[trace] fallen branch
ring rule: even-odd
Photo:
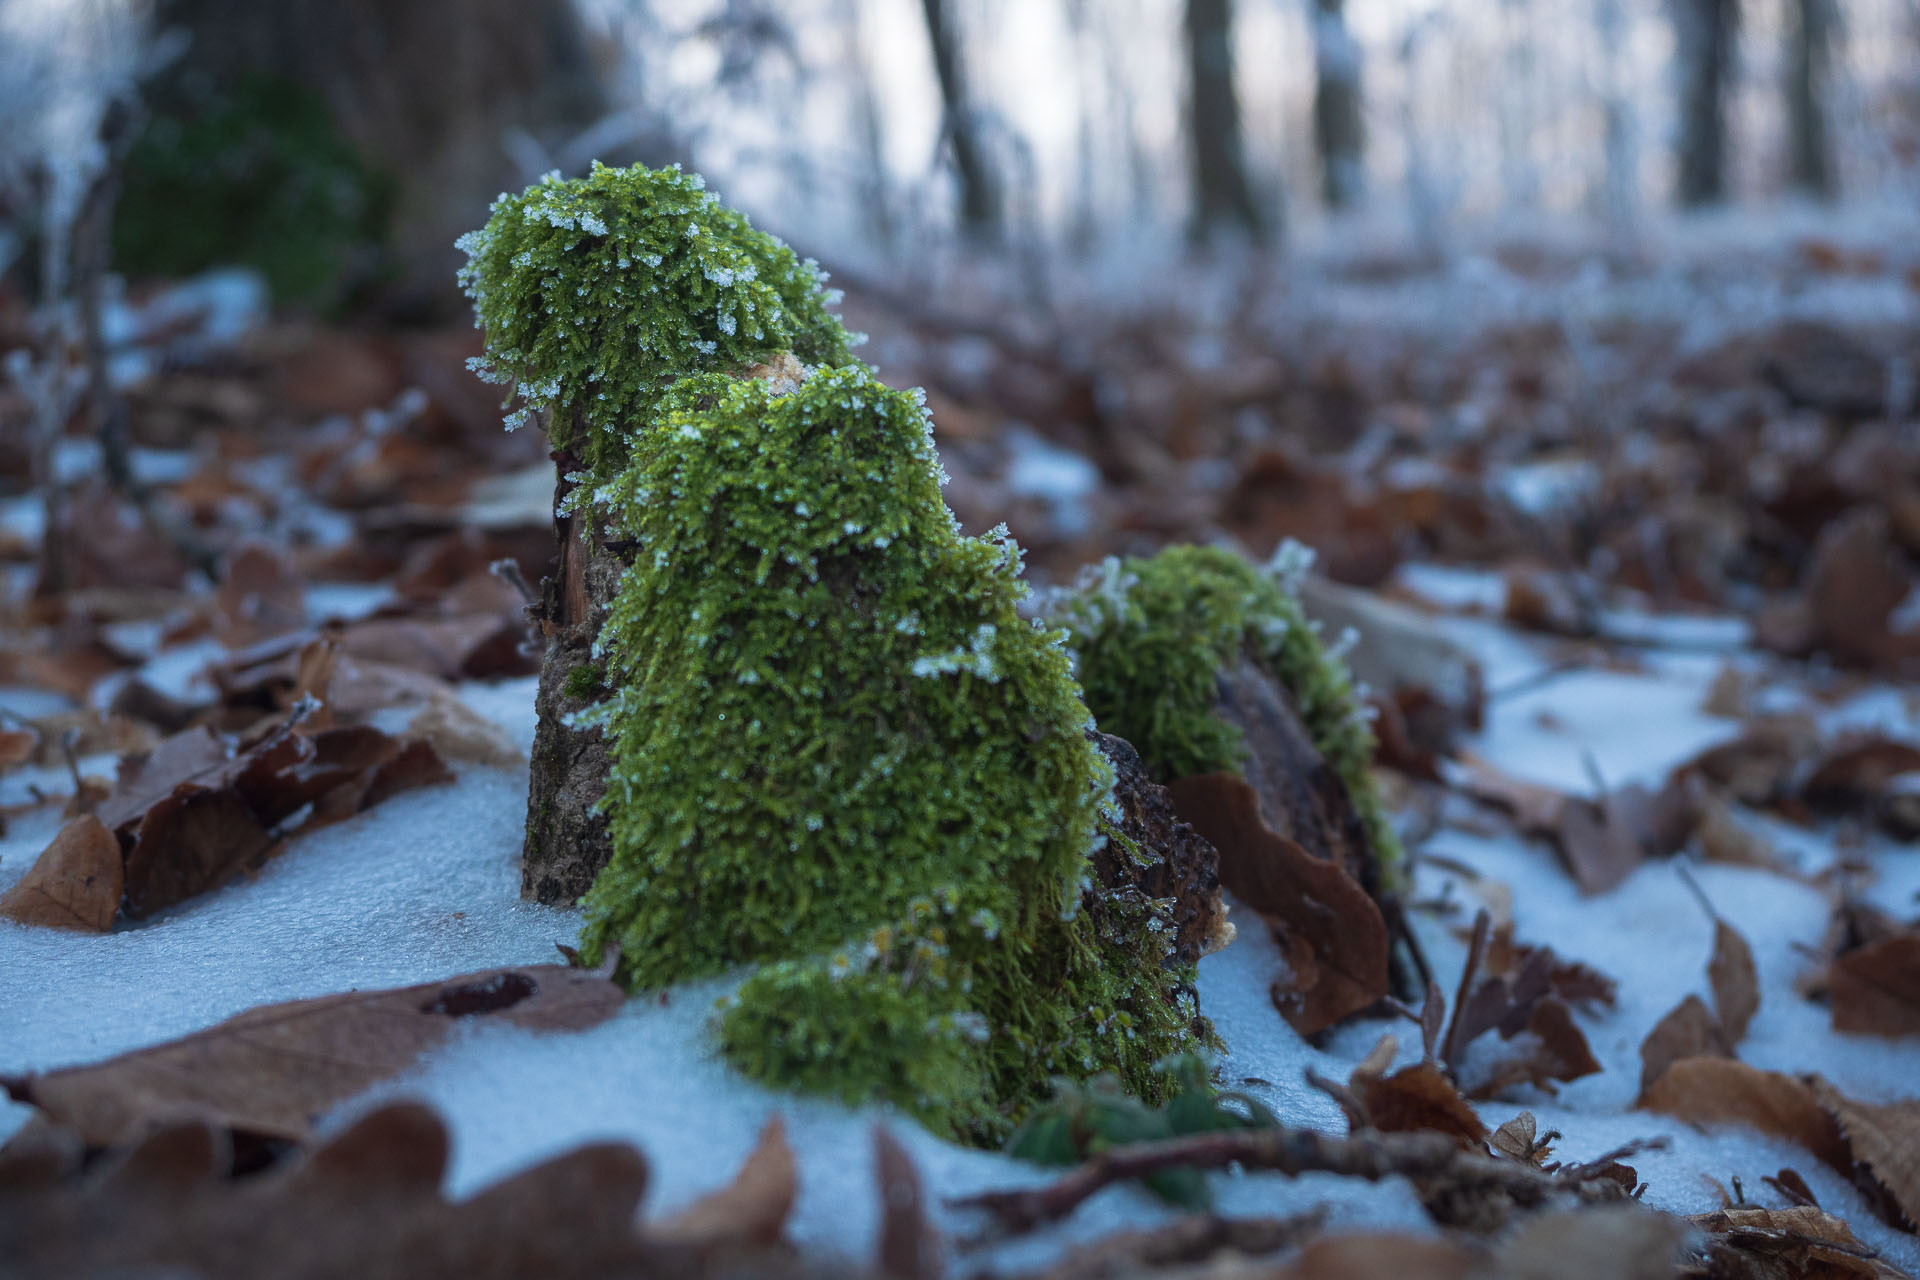
[[[1174,1168],[1221,1169],[1232,1165],[1296,1176],[1320,1171],[1378,1182],[1392,1176],[1441,1181],[1462,1190],[1504,1193],[1516,1206],[1538,1206],[1557,1194],[1606,1199],[1624,1198],[1628,1190],[1616,1182],[1555,1176],[1527,1164],[1462,1151],[1453,1136],[1437,1133],[1382,1133],[1370,1130],[1343,1137],[1302,1129],[1284,1128],[1213,1133],[1109,1148],[1061,1179],[1041,1187],[988,1192],[949,1201],[950,1207],[980,1209],[992,1215],[1001,1233],[1018,1235],[1067,1217],[1082,1203],[1109,1186]]]

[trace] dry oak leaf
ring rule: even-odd
[[[531,1030],[578,1030],[597,1025],[621,1008],[625,994],[603,973],[546,965],[496,969],[403,988],[329,995],[251,1009],[186,1037],[92,1064],[0,1080],[14,1100],[31,1104],[96,1147],[127,1142],[153,1124],[186,1117],[211,1121],[226,1130],[299,1141],[327,1108],[406,1068],[441,1041],[465,1018],[488,1017]]]
[[[1179,779],[1170,788],[1177,812],[1220,852],[1220,881],[1273,928],[1291,972],[1273,982],[1270,993],[1282,1015],[1303,1036],[1315,1035],[1388,995],[1390,936],[1381,912],[1367,892],[1335,862],[1313,856],[1297,843],[1273,831],[1261,817],[1257,795],[1246,781],[1230,773],[1216,773]]]
[[[714,1191],[647,1229],[650,1239],[694,1250],[747,1248],[764,1249],[779,1243],[798,1193],[798,1172],[794,1156],[785,1136],[783,1119],[777,1114],[767,1121],[755,1146],[730,1184]]]
[[[594,1144],[570,1151],[451,1204],[441,1193],[450,1140],[438,1116],[418,1104],[402,1103],[379,1109],[290,1167],[232,1181],[225,1133],[192,1120],[158,1129],[132,1148],[108,1154],[84,1175],[72,1176],[44,1158],[24,1170],[0,1152],[0,1255],[9,1278],[54,1280],[72,1276],[185,1274],[209,1280],[405,1280],[443,1276],[474,1280],[588,1280],[699,1275],[698,1271],[647,1243],[635,1229],[635,1213],[648,1179],[644,1158],[627,1144]]]
[[[1911,928],[1838,954],[1828,965],[1827,978],[1834,1030],[1894,1037],[1920,1034],[1920,928]]]
[[[1809,1082],[1815,1097],[1833,1118],[1851,1147],[1856,1174],[1864,1172],[1880,1191],[1878,1198],[1884,1217],[1912,1232],[1920,1221],[1920,1098],[1878,1106],[1849,1099],[1824,1080],[1816,1076]]]
[[[86,932],[109,932],[120,903],[124,882],[124,872],[118,840],[96,817],[82,816],[67,823],[26,873],[0,900],[0,916],[24,924]]]

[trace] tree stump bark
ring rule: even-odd
[[[530,757],[529,802],[522,865],[522,896],[545,904],[570,904],[584,894],[612,855],[607,820],[598,810],[610,774],[611,750],[599,728],[571,723],[603,697],[592,646],[629,562],[618,547],[605,546],[587,513],[555,516],[558,555],[553,572],[544,580],[536,621],[546,641],[536,698],[537,725]],[[556,514],[574,487],[564,477],[577,471],[578,461],[557,453]]]

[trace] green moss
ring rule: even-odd
[[[599,666],[583,664],[569,670],[562,689],[568,698],[578,701],[590,700],[596,697],[603,686],[604,674]]]
[[[1019,550],[1003,537],[963,538],[939,495],[940,473],[920,394],[891,391],[858,366],[817,372],[789,395],[768,382],[699,374],[680,380],[660,401],[651,430],[633,439],[631,465],[590,497],[636,557],[599,642],[612,694],[599,712],[614,746],[607,805],[614,858],[587,895],[582,957],[590,964],[617,941],[620,980],[640,990],[762,961],[721,1018],[729,1058],[752,1076],[854,1099],[885,1098],[949,1133],[993,1139],[1057,1077],[1110,1071],[1149,1096],[1164,1087],[1154,1062],[1193,1041],[1191,1000],[1178,1009],[1167,993],[1193,977],[1161,969],[1158,910],[1085,891],[1111,771],[1093,745],[1059,632],[1020,618]]]
[[[218,87],[178,78],[155,93],[153,113],[127,157],[112,231],[115,267],[137,275],[181,276],[232,262],[259,269],[277,300],[325,304],[338,303],[353,286],[369,281],[379,268],[394,191],[392,179],[375,171],[335,128],[320,98],[288,81],[256,76]]]
[[[1128,1094],[1120,1081],[1108,1075],[1082,1083],[1060,1080],[1053,1098],[1032,1112],[1007,1144],[1008,1154],[1034,1163],[1060,1167],[1078,1165],[1112,1147],[1229,1130],[1279,1127],[1279,1121],[1269,1108],[1248,1094],[1215,1090],[1206,1061],[1196,1054],[1183,1054],[1166,1064],[1173,1090],[1163,1105],[1151,1106]],[[1203,1173],[1193,1168],[1174,1168],[1147,1176],[1143,1184],[1165,1201],[1193,1211],[1211,1209],[1211,1198]]]
[[[1246,751],[1238,729],[1215,715],[1216,675],[1248,654],[1256,658],[1288,689],[1316,746],[1346,787],[1384,871],[1400,862],[1400,846],[1381,804],[1370,770],[1374,741],[1348,671],[1337,653],[1329,653],[1285,580],[1289,571],[1282,556],[1264,572],[1223,548],[1178,546],[1147,559],[1107,560],[1047,603],[1049,616],[1069,629],[1086,701],[1102,728],[1132,742],[1152,776],[1165,781],[1206,772],[1237,771]]]
[[[470,260],[459,275],[486,333],[486,350],[472,365],[485,379],[514,386],[520,405],[506,419],[510,427],[541,411],[554,444],[575,450],[598,475],[609,476],[626,458],[630,437],[651,421],[661,398],[681,375],[707,371],[732,372],[773,351],[790,350],[806,364],[848,364],[850,336],[829,312],[823,272],[705,191],[703,178],[673,169],[611,169],[596,163],[589,177],[568,181],[552,175],[522,193],[496,199],[487,225],[459,241]]]

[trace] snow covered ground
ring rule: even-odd
[[[404,794],[363,815],[298,840],[257,876],[102,937],[0,925],[0,1072],[81,1064],[180,1035],[254,1005],[325,993],[429,981],[494,965],[551,962],[577,932],[577,914],[520,901],[517,864],[525,808],[525,771],[466,767],[455,785]],[[790,1229],[799,1242],[866,1257],[877,1222],[871,1126],[886,1122],[918,1162],[932,1199],[1047,1180],[1050,1173],[940,1141],[901,1119],[769,1092],[732,1074],[716,1059],[705,1028],[724,979],[634,1001],[608,1024],[574,1035],[475,1025],[405,1075],[340,1108],[329,1129],[393,1096],[426,1098],[447,1116],[455,1138],[451,1192],[461,1195],[587,1139],[626,1138],[645,1150],[654,1168],[651,1210],[670,1209],[730,1180],[769,1115],[783,1114],[800,1166],[801,1196]],[[1668,863],[1648,864],[1610,895],[1583,898],[1545,847],[1444,829],[1426,846],[1511,889],[1518,934],[1618,979],[1619,1007],[1582,1023],[1606,1071],[1566,1086],[1556,1100],[1536,1092],[1479,1107],[1491,1125],[1526,1109],[1565,1135],[1557,1154],[1577,1162],[1633,1139],[1667,1135],[1672,1148],[1633,1157],[1655,1206],[1685,1213],[1711,1209],[1736,1175],[1751,1189],[1783,1166],[1801,1172],[1824,1205],[1900,1266],[1920,1268],[1920,1241],[1884,1227],[1845,1180],[1800,1149],[1739,1130],[1702,1134],[1664,1116],[1632,1112],[1642,1037],[1685,993],[1704,990],[1713,925]],[[1656,653],[1641,673],[1574,671],[1551,677],[1535,642],[1480,618],[1441,623],[1483,655],[1493,689],[1531,678],[1525,692],[1495,700],[1475,749],[1500,769],[1582,790],[1595,767],[1610,785],[1655,777],[1738,726],[1699,711],[1720,659]],[[1698,864],[1692,872],[1715,906],[1754,946],[1764,999],[1740,1055],[1758,1067],[1820,1073],[1865,1102],[1912,1094],[1920,1077],[1914,1043],[1832,1033],[1825,1010],[1798,999],[1790,984],[1826,927],[1828,902],[1805,884],[1756,870]],[[1316,1050],[1275,1013],[1266,991],[1279,959],[1263,928],[1243,912],[1238,942],[1200,964],[1201,1003],[1228,1043],[1222,1078],[1259,1096],[1289,1123],[1344,1128],[1335,1104],[1302,1082],[1307,1067],[1342,1079],[1385,1031],[1399,1037],[1403,1062],[1418,1056],[1418,1031],[1405,1022],[1347,1024]],[[1218,1176],[1219,1206],[1228,1213],[1284,1215],[1327,1204],[1335,1225],[1430,1230],[1410,1189],[1331,1177]],[[1067,1242],[1147,1223],[1167,1213],[1142,1191],[1107,1190],[1054,1233],[974,1257],[1007,1266],[1041,1261]],[[471,706],[530,742],[533,680],[467,688]],[[22,875],[58,826],[45,812],[19,821],[0,843],[0,892]],[[1876,900],[1909,915],[1920,883],[1920,858],[1882,853]],[[1464,952],[1448,921],[1420,916],[1416,925],[1444,986],[1457,977]],[[1472,908],[1474,890],[1458,873],[1427,865],[1415,898],[1451,893]],[[941,1226],[957,1237],[979,1229],[979,1219],[939,1208]],[[27,1107],[0,1102],[0,1141],[27,1119]],[[1850,714],[1906,720],[1904,706],[1884,700]],[[1812,866],[1833,858],[1813,837],[1794,836]],[[5,799],[34,779],[13,774]]]

